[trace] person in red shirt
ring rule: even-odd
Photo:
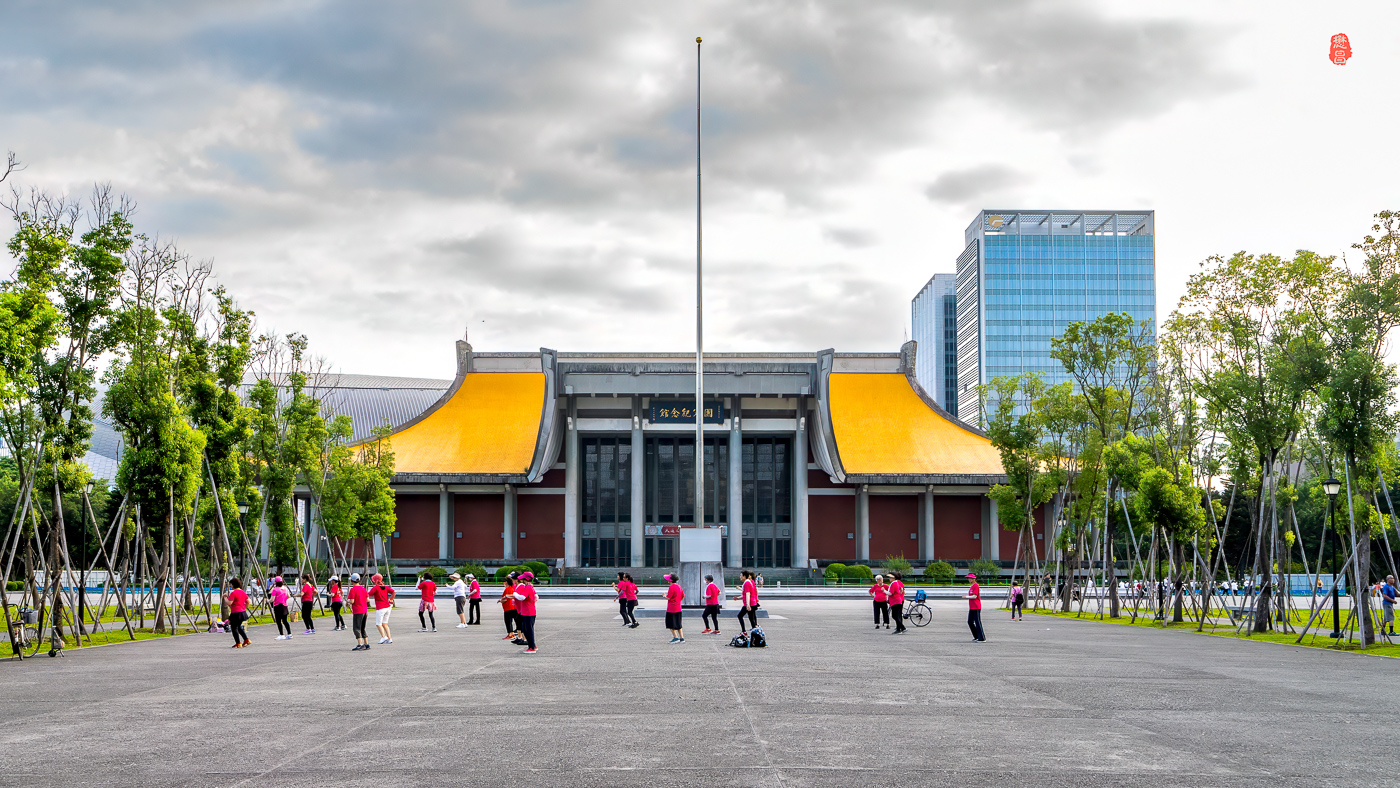
[[[721,593],[719,586],[715,583],[713,575],[705,575],[706,584],[704,591],[705,607],[702,617],[707,626],[701,634],[720,634],[719,621]]]
[[[905,597],[905,587],[902,581],[902,573],[895,571],[890,573],[892,580],[888,587],[889,602],[891,611],[897,628],[893,634],[899,634],[906,633],[908,629],[904,626],[902,613]]]
[[[343,607],[344,599],[339,578],[333,576],[328,582],[326,589],[335,622],[334,631],[343,631],[345,627],[344,620],[341,614]]]
[[[618,571],[616,580],[613,585],[617,595],[616,598],[619,608],[619,614],[622,620],[622,626],[626,627],[630,627],[631,621],[629,614],[626,591],[627,587],[626,573]]]
[[[513,596],[516,579],[515,572],[507,573],[499,602],[502,606],[505,626],[507,633],[503,640],[514,640],[519,637],[516,619],[517,615],[516,606],[516,601]]]
[[[316,634],[312,615],[315,605],[316,591],[314,574],[302,578],[303,582],[300,592],[302,618],[305,626],[303,635],[312,635]]]
[[[391,630],[388,623],[394,606],[394,600],[396,593],[392,586],[384,582],[383,576],[377,573],[371,577],[372,585],[371,594],[375,600],[376,618],[376,626],[381,635],[380,644],[392,644]]]
[[[435,616],[436,605],[435,600],[436,584],[425,571],[417,585],[420,595],[420,601],[418,609],[418,614],[420,621],[420,632],[429,632],[436,633]],[[425,612],[428,620],[424,620]],[[431,629],[428,628],[431,621]]]
[[[353,635],[358,643],[352,650],[361,651],[370,649],[367,634],[368,600],[369,595],[367,590],[361,583],[361,576],[357,573],[352,573],[350,577],[352,585],[348,593],[349,602],[351,607]]]
[[[250,645],[244,624],[248,617],[247,612],[249,601],[248,596],[242,588],[242,581],[236,577],[229,580],[231,590],[228,595],[228,600],[230,611],[229,624],[234,640],[234,648],[241,648]]]
[[[966,576],[971,582],[968,594],[964,598],[969,601],[968,623],[973,637],[974,642],[985,642],[986,640],[981,621],[981,613],[982,603],[980,597],[980,587],[977,582],[975,574],[970,573]]]
[[[538,595],[533,585],[534,576],[532,572],[526,571],[519,576],[521,581],[516,584],[512,593],[512,597],[516,602],[517,620],[525,641],[526,648],[522,653],[529,654],[537,653],[534,630],[536,615],[536,604]]]
[[[888,588],[885,584],[883,575],[875,575],[872,586],[868,591],[872,598],[873,604],[875,629],[880,629],[882,615],[884,622],[884,627],[888,630],[890,622],[890,615],[888,599]]]
[[[682,616],[683,618],[682,604],[685,594],[678,582],[678,577],[673,574],[668,574],[664,577],[671,583],[664,595],[667,601],[666,614],[666,626],[672,633],[670,644],[684,643]]]
[[[747,632],[744,622],[745,615],[749,618],[750,626],[757,627],[756,612],[759,606],[756,584],[754,580],[755,574],[750,570],[741,570],[742,587],[740,595],[737,599],[741,604],[737,617],[742,632]]]

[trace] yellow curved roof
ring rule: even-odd
[[[847,474],[1004,474],[999,454],[989,440],[958,426],[931,409],[914,390],[904,374],[886,373],[833,373],[829,375],[830,411],[834,436],[842,466]]]
[[[389,437],[396,458],[396,471],[402,473],[516,474],[528,472],[535,450],[545,395],[545,377],[543,373],[471,373],[465,375],[461,385],[450,400],[418,422]]]

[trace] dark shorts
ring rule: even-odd
[[[665,619],[667,629],[681,629],[683,613],[679,612],[667,612]]]
[[[454,598],[455,602],[456,612],[459,616],[464,612],[466,599],[467,598],[459,596]]]

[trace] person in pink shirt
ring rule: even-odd
[[[418,614],[420,621],[420,632],[429,632],[436,633],[435,616],[436,605],[435,596],[437,585],[425,571],[417,585],[420,595],[420,602],[418,608]],[[428,628],[431,621],[431,629]],[[425,622],[425,612],[427,617]]]
[[[352,617],[352,633],[358,643],[352,651],[370,650],[367,634],[368,600],[369,596],[368,591],[362,584],[360,574],[353,573],[349,576],[352,584],[348,594]]]
[[[701,634],[720,634],[719,621],[719,616],[721,609],[721,592],[712,575],[706,575],[704,579],[707,584],[704,590],[705,608],[701,618],[707,625]]]
[[[630,573],[624,573],[624,579],[626,584],[624,592],[627,614],[630,620],[629,627],[634,629],[639,627],[635,614],[635,610],[638,605],[638,587]]]
[[[626,573],[622,572],[618,572],[616,581],[614,582],[613,587],[616,593],[616,598],[619,608],[619,614],[622,620],[622,626],[629,627],[631,623],[628,612],[626,596]]]
[[[469,581],[468,593],[469,599],[468,598],[469,608],[467,625],[481,625],[481,604],[482,594],[480,585],[474,574],[468,574],[467,578]]]
[[[290,599],[290,595],[284,583],[280,576],[273,579],[269,594],[273,607],[274,619],[279,633],[275,640],[288,640],[292,638],[288,607]]]
[[[883,575],[875,575],[872,586],[868,591],[872,598],[873,604],[875,629],[880,629],[882,615],[884,622],[884,627],[888,630],[890,622],[890,615],[888,599],[888,588],[885,584]]]
[[[231,590],[228,595],[228,600],[230,612],[229,622],[234,641],[234,648],[241,648],[250,645],[244,624],[248,617],[247,610],[249,599],[247,594],[242,588],[242,581],[236,577],[229,580]]]
[[[682,615],[682,604],[685,594],[678,582],[678,577],[674,574],[668,574],[664,577],[670,584],[664,595],[667,601],[666,614],[666,627],[673,634],[669,644],[684,643]]]
[[[745,615],[749,618],[750,626],[757,627],[756,613],[759,606],[757,588],[754,578],[754,572],[746,569],[741,571],[742,586],[740,595],[737,599],[741,604],[737,617],[742,632],[747,632],[744,622]]]
[[[303,634],[308,635],[315,635],[315,629],[312,615],[314,610],[316,591],[314,574],[302,578],[303,582],[300,590],[301,612],[305,628]]]
[[[517,582],[512,595],[517,604],[518,617],[527,647],[522,653],[533,654],[537,653],[534,630],[537,613],[537,606],[538,595],[533,585],[534,576],[532,572],[526,571],[519,576],[521,582]]]
[[[977,582],[975,574],[970,573],[966,576],[971,582],[968,594],[964,598],[969,601],[968,624],[971,630],[974,642],[985,642],[986,640],[981,621],[981,611],[982,605],[980,595],[980,587]]]
[[[906,633],[907,629],[904,624],[902,612],[905,599],[905,586],[902,581],[902,573],[894,571],[890,573],[892,580],[888,587],[889,604],[896,626],[894,634]]]

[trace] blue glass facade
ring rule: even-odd
[[[1039,371],[1050,385],[1069,380],[1061,364],[1050,356],[1051,338],[1061,335],[1070,322],[1091,320],[1109,312],[1122,312],[1155,325],[1155,269],[1152,212],[983,212],[968,230],[969,244],[959,261],[958,291],[960,352],[958,362],[960,416],[973,422],[980,410],[974,387],[996,377]]]
[[[913,336],[916,343],[915,375],[920,384],[936,403],[956,416],[958,404],[957,378],[956,285],[954,274],[935,274],[914,298],[911,304],[911,321]]]

